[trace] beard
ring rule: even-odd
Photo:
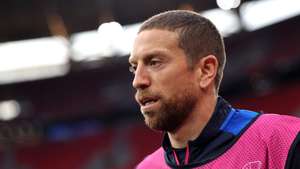
[[[196,104],[198,98],[196,94],[193,90],[187,89],[185,89],[180,92],[178,92],[172,96],[167,99],[162,97],[158,97],[160,98],[159,100],[161,105],[159,109],[154,111],[143,112],[143,117],[144,115],[146,125],[150,128],[156,130],[162,131],[173,132],[182,125],[189,115],[193,110]]]

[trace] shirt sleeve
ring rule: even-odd
[[[300,169],[300,132],[299,132],[296,137],[289,151],[286,163],[285,169]]]

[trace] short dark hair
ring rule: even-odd
[[[139,33],[145,30],[155,29],[159,29],[177,32],[179,36],[179,47],[183,49],[185,53],[188,57],[187,59],[191,67],[198,62],[200,58],[208,55],[213,55],[217,58],[219,65],[215,81],[216,89],[218,91],[223,76],[223,72],[225,65],[226,57],[223,39],[219,32],[213,23],[204,17],[197,13],[191,11],[181,10],[174,10],[172,11],[167,11],[153,16],[144,22],[139,30],[138,34]]]

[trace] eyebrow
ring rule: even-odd
[[[156,56],[160,56],[165,54],[164,50],[156,50],[152,51],[149,51],[151,52],[147,53],[141,57],[142,60],[149,59],[150,59]],[[135,56],[131,55],[130,54],[129,61],[128,59],[129,63],[131,63],[135,62],[136,58],[135,60]]]

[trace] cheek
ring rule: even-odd
[[[169,86],[167,87],[171,90],[177,90],[181,88],[184,88],[189,86],[190,87],[196,84],[196,80],[193,78],[194,77],[189,75],[183,74],[184,75],[177,74],[173,76],[169,76],[169,77],[164,79],[163,82],[165,85],[163,86]]]
[[[182,89],[190,88],[192,86],[196,84],[196,80],[194,75],[193,73],[188,71],[184,66],[178,65],[177,66],[173,66],[167,69],[166,69],[155,76],[153,76],[152,82],[153,86],[152,87],[156,89],[163,94],[170,95],[176,94],[178,92],[182,91]]]
[[[178,80],[174,79],[176,80],[170,81],[163,89],[162,87],[161,93],[165,101],[172,100],[176,99],[175,100],[179,99],[180,100],[182,95],[189,93],[193,95],[197,95],[197,93],[199,93],[197,86],[195,82],[190,80]]]

